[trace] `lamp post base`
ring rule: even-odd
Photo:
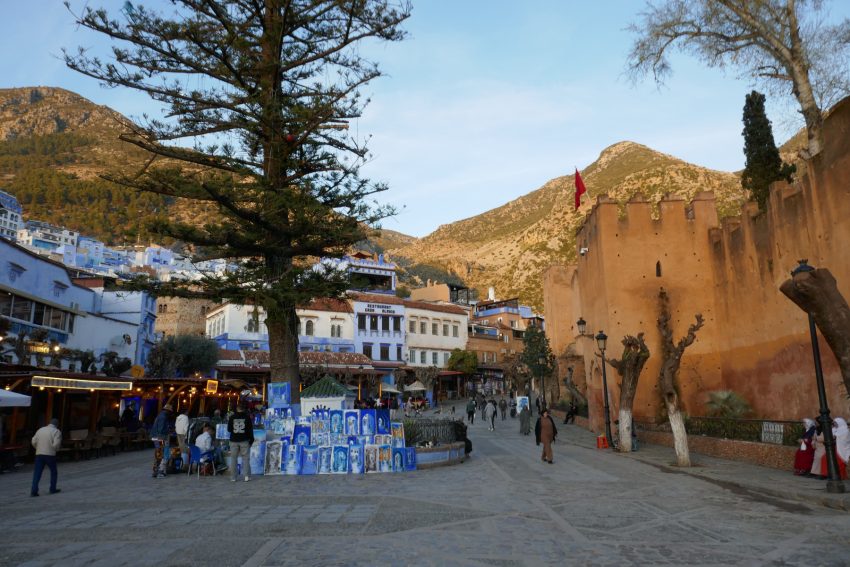
[[[845,493],[846,489],[843,481],[841,480],[827,480],[827,493]]]

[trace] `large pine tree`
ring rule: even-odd
[[[751,199],[756,201],[763,212],[766,208],[766,203],[769,196],[769,185],[775,181],[782,179],[789,180],[795,169],[794,165],[783,164],[774,140],[771,124],[766,115],[765,108],[765,95],[753,90],[746,98],[743,113],[744,128],[742,133],[744,137],[744,151],[746,158],[746,165],[742,175],[742,185],[751,192]]]
[[[85,8],[77,17],[78,24],[109,37],[113,42],[111,58],[105,60],[82,49],[65,53],[66,65],[111,87],[124,87],[145,93],[164,107],[163,119],[149,119],[120,138],[147,151],[152,157],[141,171],[112,172],[107,178],[135,190],[196,201],[199,216],[191,222],[169,219],[156,222],[155,232],[193,245],[196,260],[225,258],[239,267],[225,274],[207,273],[198,281],[136,282],[160,295],[220,299],[263,306],[269,335],[272,381],[290,381],[294,402],[298,394],[297,304],[318,296],[340,294],[346,284],[339,274],[312,268],[315,258],[341,256],[349,246],[364,238],[364,229],[392,211],[369,203],[370,197],[386,188],[359,177],[358,168],[367,154],[363,144],[346,133],[345,121],[359,116],[366,101],[358,94],[361,87],[381,74],[376,64],[362,55],[359,46],[367,40],[397,41],[404,37],[399,25],[409,16],[409,5],[403,0],[172,0],[170,12],[155,12],[127,1],[116,19],[102,9]]]

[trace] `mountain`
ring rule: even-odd
[[[107,107],[98,105],[70,91],[51,87],[0,89],[0,188],[14,194],[22,204],[26,218],[34,218],[70,227],[113,244],[145,234],[142,227],[145,221],[176,204],[160,196],[136,193],[100,179],[98,174],[121,167],[133,167],[143,163],[145,152],[117,139],[129,123],[128,119]]]
[[[538,189],[506,204],[476,216],[440,227],[430,235],[409,244],[388,250],[391,257],[397,260],[429,265],[450,272],[481,293],[492,285],[500,298],[517,297],[542,310],[542,273],[550,264],[575,261],[575,233],[592,206],[593,197],[605,193],[622,203],[640,191],[656,205],[664,193],[674,193],[690,199],[699,191],[715,190],[720,216],[736,215],[746,197],[738,175],[699,167],[633,142],[620,142],[605,149],[596,161],[581,172],[590,196],[578,211],[574,210],[574,175],[554,178]]]

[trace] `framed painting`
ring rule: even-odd
[[[416,449],[413,447],[405,447],[405,458],[404,462],[406,471],[412,471],[416,470]]]
[[[349,472],[353,474],[364,474],[364,446],[359,444],[349,445]]]
[[[294,444],[303,446],[306,445],[310,445],[311,437],[311,425],[300,424],[295,426],[292,438]]]
[[[376,410],[372,409],[360,410],[360,432],[359,434],[364,436],[373,435],[376,433]]]
[[[389,445],[380,445],[378,449],[378,471],[383,473],[392,471],[392,447]]]
[[[329,418],[330,424],[330,434],[343,434],[344,430],[343,423],[343,410],[331,410]]]
[[[376,434],[390,434],[390,413],[388,409],[375,409],[376,417]]]
[[[288,475],[297,475],[301,473],[301,455],[302,445],[293,443],[288,445],[285,460],[285,467],[284,472]]]
[[[392,436],[392,446],[395,448],[403,448],[405,445],[404,430],[404,426],[402,422],[394,422],[391,424]]]
[[[216,425],[216,439],[221,440],[230,440],[230,435],[227,428],[228,424],[226,423],[221,423]]]
[[[318,456],[319,458],[319,474],[331,474],[332,454],[332,446],[323,446],[319,448]]]
[[[346,445],[337,445],[332,448],[333,452],[332,457],[332,465],[331,472],[334,474],[348,474],[349,447]]]
[[[373,444],[365,445],[364,452],[364,472],[369,473],[373,473],[378,472],[378,453],[379,447]]]
[[[264,469],[265,475],[277,475],[282,474],[282,450],[285,443],[277,439],[276,441],[267,441],[265,445],[265,454]]]
[[[393,447],[392,450],[392,472],[404,472],[405,468],[405,449]]]
[[[250,449],[249,454],[250,471],[252,475],[263,475],[265,471],[266,439],[258,439],[255,431],[255,440]]]
[[[273,408],[285,408],[290,406],[291,395],[290,394],[290,382],[269,382],[267,388],[268,397],[267,395],[268,407]]]
[[[360,435],[360,421],[359,410],[345,410],[344,415],[344,431],[345,435]]]
[[[301,475],[313,475],[318,473],[319,465],[319,447],[312,445],[302,446],[302,456]]]

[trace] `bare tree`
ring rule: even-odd
[[[648,8],[629,29],[638,34],[628,58],[628,68],[634,78],[651,72],[658,83],[671,72],[668,56],[670,51],[677,50],[694,55],[710,67],[734,67],[751,76],[772,92],[786,95],[789,87],[795,98],[805,121],[808,137],[808,157],[817,155],[822,149],[822,110],[849,92],[847,38],[850,33],[850,20],[836,26],[824,22],[823,0],[666,0],[658,2],[650,2]]]
[[[515,390],[520,393],[525,394],[532,376],[530,371],[519,355],[509,355],[505,357],[503,364],[503,377],[507,388]]]
[[[687,347],[695,341],[697,332],[704,324],[704,317],[700,314],[695,315],[696,322],[689,327],[686,336],[674,343],[671,322],[670,302],[667,292],[662,288],[659,293],[659,316],[657,322],[662,341],[662,362],[659,377],[659,384],[666,408],[674,440],[674,446],[679,466],[691,466],[686,430],[683,417],[679,408],[679,401],[676,382],[682,356]]]
[[[428,366],[426,367],[417,367],[414,371],[415,379],[421,382],[426,389],[427,392],[432,392],[434,384],[439,376],[440,370],[437,366]]]
[[[850,393],[850,307],[838,289],[836,280],[828,269],[820,268],[809,271],[799,271],[780,286],[780,291],[805,312],[811,314],[814,320],[836,357],[841,371],[846,391]]]
[[[620,394],[619,425],[620,452],[631,452],[632,448],[631,442],[632,436],[632,410],[640,374],[650,354],[649,350],[644,340],[644,333],[639,333],[636,337],[629,335],[625,336],[622,341],[624,348],[620,359],[605,358],[606,362],[612,366],[621,376]]]

